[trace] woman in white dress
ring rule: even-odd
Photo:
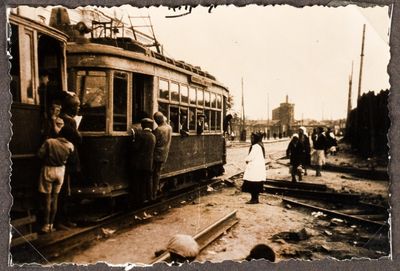
[[[242,192],[247,192],[251,194],[251,200],[245,203],[249,204],[255,204],[259,203],[258,194],[263,191],[263,184],[266,178],[265,161],[265,150],[262,141],[262,133],[253,133],[251,136],[251,145],[249,153],[245,160],[247,165],[246,166],[243,178]]]

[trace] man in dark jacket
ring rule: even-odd
[[[132,157],[131,161],[134,174],[133,178],[134,182],[131,185],[131,195],[133,196],[132,201],[143,202],[147,201],[152,199],[152,183],[153,161],[154,150],[156,142],[156,139],[152,132],[153,124],[153,120],[148,118],[141,119],[141,125],[142,129],[133,129],[134,137],[132,141],[132,146],[131,153]]]
[[[298,176],[300,182],[302,179],[302,174],[300,166],[303,164],[304,160],[305,153],[305,149],[303,143],[299,141],[299,137],[297,133],[293,134],[293,135],[291,140],[286,151],[287,156],[290,157],[290,161],[291,169],[290,169],[293,183],[294,182],[296,182],[296,173]]]
[[[153,178],[153,191],[152,195],[154,200],[160,191],[160,176],[162,168],[164,164],[167,160],[170,146],[172,137],[172,129],[170,125],[166,123],[164,115],[160,112],[156,112],[153,117],[158,126],[153,132],[156,138],[156,143],[154,153]]]

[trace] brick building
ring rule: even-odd
[[[288,99],[288,95],[286,95],[286,100],[285,102],[280,104],[280,106],[272,110],[272,120],[274,123],[273,128],[271,127],[274,132],[280,134],[284,137],[289,136],[293,133],[293,129],[292,128],[294,121],[294,105],[293,103],[289,103]]]

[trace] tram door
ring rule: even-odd
[[[132,96],[132,123],[139,123],[141,119],[147,116],[151,118],[152,110],[152,104],[153,80],[153,76],[145,75],[146,74],[133,73]]]

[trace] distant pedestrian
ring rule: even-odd
[[[338,146],[337,141],[334,134],[331,130],[332,129],[328,129],[328,131],[326,133],[327,142],[327,146],[326,153],[328,153],[333,156],[336,155],[337,147]]]
[[[265,151],[264,147],[262,143],[262,135],[258,133],[251,133],[251,145],[249,153],[245,160],[246,164],[245,173],[244,171],[242,190],[243,192],[247,192],[251,194],[251,200],[245,203],[249,204],[255,204],[259,203],[259,198],[258,200],[259,193],[263,191],[263,183],[266,179],[265,160]]]
[[[156,198],[158,193],[160,193],[160,179],[161,171],[165,162],[167,161],[169,151],[172,138],[172,129],[170,125],[166,123],[165,116],[160,112],[156,112],[153,116],[154,120],[158,126],[153,132],[156,139],[156,143],[154,153],[153,176],[153,182],[152,189],[153,187],[152,195],[152,199]]]
[[[286,151],[287,156],[290,158],[290,171],[292,178],[292,182],[296,182],[296,176],[297,174],[300,182],[302,179],[302,164],[304,160],[305,153],[305,149],[303,143],[299,141],[299,135],[295,133],[293,135],[291,140]]]
[[[322,167],[325,163],[325,151],[327,144],[327,140],[323,132],[325,130],[321,127],[317,127],[317,131],[313,141],[313,145],[314,151],[312,155],[312,164],[317,167],[316,168],[316,176],[321,176],[321,173]]]
[[[247,261],[262,259],[263,259],[267,260],[271,262],[275,262],[275,257],[276,259],[275,253],[272,248],[265,244],[258,244],[252,248],[249,255],[246,258]]]
[[[154,121],[148,117],[141,120],[141,125],[142,129],[132,129],[133,135],[131,147],[131,159],[130,159],[132,171],[132,183],[130,184],[131,198],[131,203],[138,202],[140,203],[148,201],[152,199],[152,184],[154,152],[156,141],[154,134],[152,133]]]
[[[304,148],[304,155],[303,159],[302,164],[304,170],[304,174],[306,177],[307,173],[307,168],[309,168],[311,163],[311,149],[310,140],[308,136],[307,131],[305,127],[301,126],[299,129],[299,142],[303,144]]]
[[[46,140],[40,148],[38,155],[43,161],[43,164],[40,175],[39,187],[39,191],[45,195],[45,204],[44,225],[42,228],[42,232],[48,233],[54,230],[53,226],[58,207],[58,196],[64,183],[65,167],[68,158],[72,153],[74,149],[73,144],[66,139],[60,132],[64,124],[63,120],[60,118],[55,119],[55,132],[58,136],[55,138],[50,138]]]

